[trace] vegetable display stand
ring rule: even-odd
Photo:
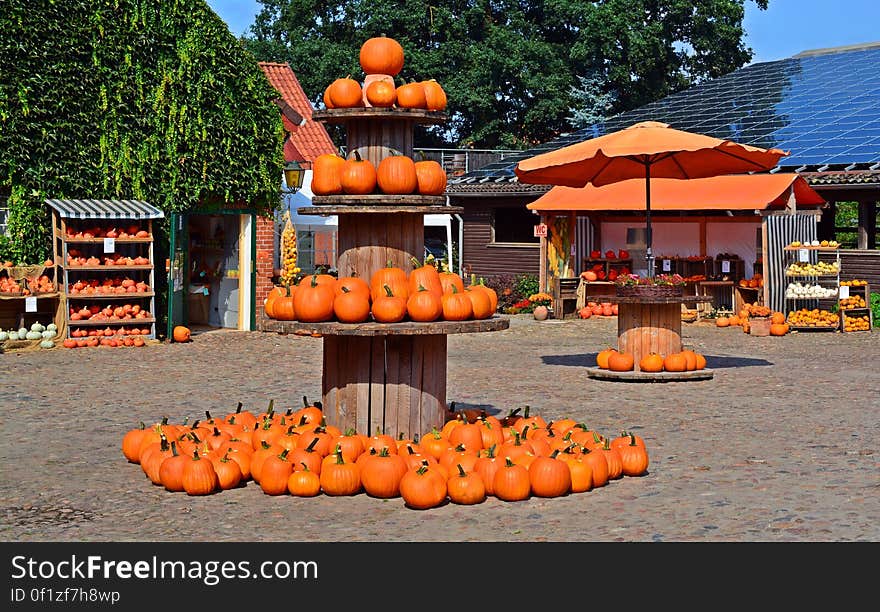
[[[345,430],[352,428],[362,432],[381,431],[396,438],[400,435],[410,436],[441,428],[446,420],[447,335],[454,334],[498,331],[509,328],[509,318],[496,315],[485,320],[348,324],[335,322],[315,323],[267,321],[266,330],[323,337],[322,404],[327,423]],[[362,195],[332,195],[314,196],[312,206],[297,209],[300,215],[336,215],[338,219],[338,277],[356,276],[366,280],[389,263],[405,270],[410,269],[412,259],[422,260],[424,256],[424,215],[461,213],[463,208],[444,206],[446,197],[415,194],[401,195],[375,193]],[[330,109],[313,114],[315,120],[344,124],[349,155],[356,153],[376,165],[390,155],[413,155],[413,125],[445,121],[445,116],[437,111],[373,108]]]
[[[137,336],[145,340],[155,338],[155,284],[153,231],[152,220],[164,217],[163,212],[145,202],[134,200],[66,200],[50,199],[45,201],[53,210],[53,251],[58,270],[57,279],[64,309],[64,338],[82,339],[100,336],[120,339]]]
[[[709,369],[680,372],[641,372],[639,366],[640,359],[652,352],[664,356],[682,351],[681,330],[681,305],[710,300],[705,296],[615,296],[608,295],[597,298],[618,302],[618,351],[630,353],[634,356],[633,370],[628,372],[612,371],[599,368],[588,368],[588,377],[593,378],[638,382],[661,382],[677,380],[702,380],[714,378],[714,373]]]

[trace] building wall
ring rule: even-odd
[[[255,292],[256,328],[259,330],[263,329],[261,323],[265,316],[263,304],[273,286],[272,279],[274,268],[274,251],[275,247],[274,232],[274,222],[272,218],[258,215],[256,223],[256,260],[255,264],[256,270],[254,282],[255,286]]]
[[[492,220],[495,209],[513,206],[525,207],[526,203],[534,198],[527,199],[517,198],[465,198],[451,202],[455,206],[464,206],[464,211],[461,215],[463,222],[462,249],[462,267],[465,274],[471,273],[484,278],[505,274],[515,275],[528,274],[538,275],[540,266],[540,246],[537,242],[533,245],[501,245],[492,243]],[[535,216],[535,224],[539,223],[539,217]]]

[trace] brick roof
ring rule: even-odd
[[[808,182],[811,186],[834,185],[853,185],[880,186],[880,170],[862,170],[860,171],[849,171],[841,172],[837,171],[815,172],[802,172],[801,174]]]
[[[261,68],[272,86],[280,93],[282,102],[278,104],[282,112],[282,122],[289,136],[284,145],[285,161],[295,160],[312,162],[318,155],[336,152],[337,148],[333,143],[323,124],[312,120],[313,108],[295,74],[287,63],[258,62]],[[301,126],[294,123],[298,115],[305,120]],[[285,112],[286,104],[291,107]]]

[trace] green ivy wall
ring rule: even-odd
[[[278,187],[283,159],[283,126],[273,99],[277,97],[254,58],[229,31],[227,25],[201,0],[7,0],[0,14],[0,198],[6,197],[9,210],[8,236],[0,241],[0,259],[21,263],[43,261],[51,252],[49,213],[43,202],[47,198],[84,199],[142,199],[169,213],[236,202],[266,214],[279,205]]]

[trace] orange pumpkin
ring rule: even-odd
[[[663,369],[663,357],[656,353],[652,352],[640,358],[639,366],[639,370],[645,372],[661,372]]]
[[[173,328],[172,335],[174,342],[187,342],[191,341],[191,331],[187,326],[178,325]]]
[[[390,194],[405,195],[414,193],[418,187],[418,180],[414,161],[409,156],[393,154],[382,159],[376,168],[377,184],[382,193]]]
[[[353,291],[344,286],[340,293],[335,295],[333,302],[333,310],[337,320],[344,323],[360,323],[365,321],[370,317],[371,305],[368,293],[362,291]]]
[[[617,350],[609,347],[601,351],[597,355],[597,366],[602,369],[609,369],[608,359],[612,354],[617,352]]]
[[[433,111],[442,111],[446,109],[447,103],[447,97],[445,92],[441,85],[434,79],[420,81],[420,84],[424,90],[426,101],[426,109]]]
[[[343,78],[338,78],[331,83],[328,90],[328,96],[334,108],[350,108],[363,106],[363,94],[360,83],[348,76]]]
[[[427,102],[424,89],[419,82],[409,82],[401,85],[397,87],[397,104],[400,108],[423,109],[427,108]]]
[[[671,372],[683,372],[687,370],[687,364],[688,366],[687,358],[680,352],[675,353],[671,353],[664,358],[664,370]]]
[[[305,277],[310,281],[299,285],[293,297],[293,308],[299,321],[307,322],[320,322],[333,320],[334,308],[335,289],[333,285],[328,283],[319,283],[316,274],[310,277]]]
[[[690,349],[681,350],[681,354],[685,357],[686,365],[686,371],[692,371],[696,369],[696,352]]]
[[[394,266],[392,261],[388,260],[385,267],[376,270],[372,275],[370,281],[370,288],[371,298],[374,302],[377,298],[387,295],[384,286],[387,285],[391,288],[393,295],[404,298],[408,298],[409,293],[408,288],[408,278],[406,272],[401,268]]]
[[[365,86],[364,95],[369,106],[377,107],[390,108],[395,105],[397,98],[396,86],[390,77],[380,77],[372,79],[370,83]]]
[[[296,288],[288,285],[284,290],[284,295],[273,298],[271,309],[271,318],[278,320],[292,321],[296,319],[296,313],[294,304],[295,292]]]
[[[789,332],[789,324],[784,322],[782,323],[771,323],[769,333],[773,336],[783,336]]]
[[[730,319],[727,317],[717,317],[715,321],[717,327],[728,327],[730,324]]]
[[[377,185],[377,172],[375,166],[368,159],[362,159],[358,151],[354,151],[354,159],[350,158],[346,159],[341,171],[341,181],[342,189],[345,194],[350,194],[361,195],[373,193]]]
[[[782,324],[786,322],[785,316],[782,312],[774,311],[771,315],[770,320],[771,324]]]
[[[383,35],[378,37],[370,38],[363,43],[359,51],[359,63],[365,74],[386,74],[394,77],[403,69],[405,55],[402,45],[394,39]]]
[[[406,317],[407,311],[407,298],[395,294],[390,286],[386,284],[383,288],[384,294],[374,298],[372,304],[372,313],[373,317],[377,322],[384,323],[395,323],[401,321]]]
[[[345,164],[345,158],[335,153],[329,153],[316,156],[313,166],[313,173],[311,185],[311,189],[315,195],[325,195],[340,194],[343,192],[342,181],[342,171]]]
[[[634,368],[634,357],[633,353],[616,351],[608,356],[608,369],[612,371],[632,371]]]
[[[696,353],[696,365],[695,370],[701,370],[705,369],[707,362],[705,356],[699,353]]]
[[[422,159],[415,163],[415,168],[417,180],[417,192],[422,195],[441,195],[446,191],[447,183],[447,175],[440,163],[435,160],[426,159],[422,153]]]

